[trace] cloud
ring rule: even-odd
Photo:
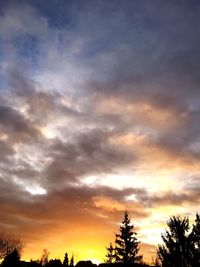
[[[1,106],[0,109],[0,121],[1,129],[4,134],[9,136],[12,139],[22,139],[36,138],[39,133],[38,132],[35,128],[31,126],[30,122],[23,117],[18,111],[12,109],[11,107]]]
[[[137,4],[131,1],[100,1],[97,5],[90,1],[81,2],[61,1],[59,7],[51,0],[47,6],[41,1],[9,1],[3,7],[0,14],[1,54],[0,74],[3,78],[0,84],[0,178],[2,219],[0,227],[21,233],[28,243],[28,247],[38,252],[40,239],[45,247],[53,238],[52,250],[59,246],[54,241],[59,239],[63,248],[67,238],[63,237],[64,229],[69,238],[68,247],[73,238],[77,243],[79,238],[84,245],[85,239],[79,237],[87,231],[90,241],[98,239],[103,248],[119,224],[124,209],[128,208],[133,216],[143,242],[149,241],[149,234],[143,230],[141,220],[145,221],[147,227],[149,222],[160,230],[163,226],[165,219],[181,209],[186,215],[196,211],[199,198],[198,180],[199,176],[199,114],[200,109],[199,96],[199,27],[199,10],[190,3],[158,3],[142,1]],[[144,249],[154,250],[154,245],[149,244]],[[153,229],[155,236],[161,235]]]

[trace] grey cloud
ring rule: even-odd
[[[193,1],[170,1],[163,3],[148,1],[133,2],[135,1],[99,1],[97,5],[90,1],[73,3],[66,15],[69,19],[65,28],[60,27],[58,15],[56,25],[52,24],[51,18],[40,10],[41,2],[33,1],[26,6],[23,1],[13,3],[1,13],[0,24],[1,37],[4,42],[2,68],[8,90],[0,93],[0,125],[2,132],[8,135],[8,139],[3,138],[0,142],[1,194],[0,193],[1,228],[12,227],[32,238],[60,226],[63,221],[69,226],[80,223],[80,217],[83,224],[91,226],[95,223],[99,228],[106,223],[120,221],[121,211],[110,211],[94,205],[93,200],[96,196],[106,197],[127,205],[126,196],[134,194],[142,210],[134,209],[135,202],[129,201],[135,218],[142,218],[150,216],[147,210],[155,207],[169,205],[181,206],[186,203],[192,206],[199,204],[199,194],[198,177],[185,186],[182,193],[171,192],[150,194],[147,189],[130,188],[121,190],[96,185],[90,186],[83,185],[82,180],[86,176],[117,173],[118,170],[131,170],[139,168],[141,162],[145,164],[145,159],[139,157],[139,150],[149,145],[173,156],[171,160],[183,158],[190,163],[199,163],[199,116],[200,112],[199,47],[199,5]],[[130,105],[139,105],[143,103],[149,104],[154,110],[170,112],[166,126],[162,128],[150,123],[148,114],[134,115],[125,108]],[[126,145],[109,142],[112,137],[134,133],[142,132],[149,137],[148,143],[141,143],[136,150],[133,145]],[[20,54],[16,38],[22,38],[27,34],[37,37],[38,54],[31,53],[31,60]],[[118,113],[108,108],[103,114],[97,112],[98,101],[111,98],[121,100],[124,106]],[[47,190],[47,194],[34,196],[27,192],[24,183],[31,185],[35,183]],[[50,132],[55,127],[58,134],[50,138],[40,132],[45,126]],[[22,153],[15,158],[16,144],[21,146]],[[153,155],[147,155],[153,163],[155,159]],[[24,105],[26,109],[24,113],[19,110]],[[175,119],[180,123],[172,124],[171,120]],[[152,167],[145,165],[146,171]],[[56,126],[60,119],[61,124]]]
[[[34,95],[35,91],[35,89],[34,82],[29,79],[29,78],[25,76],[28,75],[27,70],[23,69],[25,66],[22,65],[22,66],[17,67],[17,63],[15,63],[13,67],[13,65],[8,65],[5,71],[5,73],[8,83],[13,91],[13,93],[19,97],[30,97]]]
[[[198,122],[200,117],[200,113],[196,111],[187,111],[186,109],[185,114],[183,112],[183,117],[180,116],[180,126],[176,128],[176,134],[174,134],[174,129],[170,130],[172,131],[165,132],[161,135],[155,140],[155,144],[159,146],[160,148],[170,152],[177,156],[177,157],[181,157],[184,158],[189,161],[194,161],[198,162],[200,154],[199,148],[198,150],[200,140],[199,139],[200,127]]]
[[[80,217],[82,225],[87,224],[95,225],[98,227],[117,220],[120,220],[122,215],[120,211],[108,211],[95,207],[93,201],[93,197],[100,196],[109,197],[122,203],[127,195],[135,193],[136,194],[143,194],[145,190],[141,189],[129,189],[119,190],[106,187],[92,187],[92,188],[85,186],[70,186],[64,187],[50,191],[47,195],[39,196],[35,197],[30,195],[26,192],[18,191],[17,188],[7,182],[3,184],[4,193],[0,196],[1,200],[0,205],[2,213],[1,222],[2,227],[8,226],[16,227],[19,233],[22,231],[25,234],[31,230],[36,236],[41,234],[41,232],[55,229],[56,226],[60,227],[63,221],[68,226],[72,225],[75,226],[80,224]],[[135,219],[148,216],[148,213],[142,210],[140,212],[133,208],[131,212]],[[99,213],[103,215],[102,217],[97,216]]]
[[[6,157],[14,154],[14,152],[13,148],[8,145],[5,141],[0,141],[0,152],[1,150],[0,159],[2,162]]]
[[[75,133],[73,137],[72,136],[72,141],[67,143],[57,140],[49,148],[49,154],[52,160],[48,167],[44,171],[44,175],[47,179],[47,183],[51,181],[52,183],[57,185],[58,181],[63,181],[76,182],[80,179],[86,175],[98,174],[112,172],[117,170],[120,164],[120,168],[127,166],[134,163],[136,159],[134,152],[126,150],[121,147],[114,145],[108,144],[108,138],[110,137],[110,133],[101,129],[93,129],[95,130],[90,130],[80,133]]]
[[[0,109],[0,125],[2,132],[9,135],[10,138],[15,140],[24,140],[29,139],[36,138],[39,134],[36,128],[32,127],[31,122],[25,118],[24,117],[19,111],[12,108],[8,106],[2,106],[1,104]]]
[[[0,30],[1,38],[5,41],[12,41],[19,36],[27,33],[35,35],[41,35],[41,37],[44,37],[44,35],[47,29],[47,20],[43,17],[39,16],[36,9],[35,9],[30,5],[24,2],[25,3],[18,3],[10,2],[6,4],[2,10],[1,8],[0,25]]]
[[[200,191],[200,189],[198,186],[195,188],[188,188],[184,190],[180,193],[171,192],[169,191],[161,195],[157,194],[150,195],[152,194],[139,195],[138,198],[145,206],[150,207],[155,207],[171,205],[172,206],[178,206],[180,207],[186,204],[186,203],[192,205],[196,205],[199,203],[200,199],[199,195]]]

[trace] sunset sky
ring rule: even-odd
[[[166,228],[166,221],[172,215],[188,216],[192,220],[199,210],[200,194],[200,0],[173,0],[166,1],[148,0],[0,0],[0,231],[12,232],[21,236],[25,244],[23,259],[39,259],[44,248],[50,250],[50,258],[64,258],[65,251],[74,255],[76,260],[91,259],[102,262],[106,253],[105,247],[112,241],[122,219],[124,210],[128,209],[141,243],[141,252],[146,260],[150,260],[155,254],[157,244],[161,241],[161,232]]]

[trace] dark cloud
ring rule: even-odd
[[[49,192],[49,194],[41,196],[31,196],[27,193],[19,190],[20,198],[17,198],[17,191],[16,187],[11,186],[6,182],[4,185],[4,192],[1,196],[1,200],[0,204],[2,213],[1,222],[1,228],[6,229],[10,227],[15,228],[17,232],[27,234],[34,233],[31,236],[34,240],[46,232],[54,231],[55,227],[59,227],[64,224],[66,228],[77,227],[80,225],[80,219],[83,226],[83,228],[88,226],[102,229],[103,225],[109,225],[112,221],[114,227],[116,220],[120,220],[123,212],[114,209],[109,211],[95,206],[94,197],[109,197],[115,200],[119,203],[123,203],[127,194],[139,193],[137,194],[143,193],[143,190],[133,189],[118,190],[107,187],[92,187],[92,188],[84,186],[70,186]],[[138,210],[133,207],[131,214],[136,218],[142,218],[149,215],[142,210]]]
[[[32,127],[31,122],[22,115],[19,111],[12,108],[8,106],[0,106],[0,123],[1,131],[6,134],[12,139],[10,140],[25,140],[35,138],[37,137],[39,133],[35,127]]]
[[[200,198],[199,196],[200,190],[199,186],[194,184],[194,186],[190,187],[185,187],[185,189],[183,192],[177,193],[171,191],[160,194],[148,194],[139,195],[138,198],[144,205],[151,207],[157,207],[170,205],[171,206],[177,206],[181,207],[187,204],[188,205],[198,205]],[[190,211],[186,211],[186,213],[190,213]]]
[[[121,147],[109,144],[108,139],[110,137],[110,133],[106,131],[102,131],[101,129],[96,129],[92,130],[88,130],[87,132],[77,133],[73,136],[73,140],[67,143],[60,140],[56,140],[49,148],[49,155],[52,160],[44,171],[44,175],[47,180],[47,184],[51,182],[53,183],[53,186],[59,185],[58,181],[62,183],[70,183],[77,182],[83,177],[90,175],[98,174],[111,173],[117,169],[119,165],[124,167],[134,163],[135,159],[136,161],[133,151],[126,150]]]
[[[5,141],[0,141],[0,152],[1,150],[0,159],[2,160],[6,158],[4,157],[6,157],[13,154],[14,152],[14,151],[8,144],[7,145]]]

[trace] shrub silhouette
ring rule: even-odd
[[[5,257],[1,265],[3,267],[16,267],[20,266],[20,255],[17,249],[14,250],[14,251],[7,255]]]

